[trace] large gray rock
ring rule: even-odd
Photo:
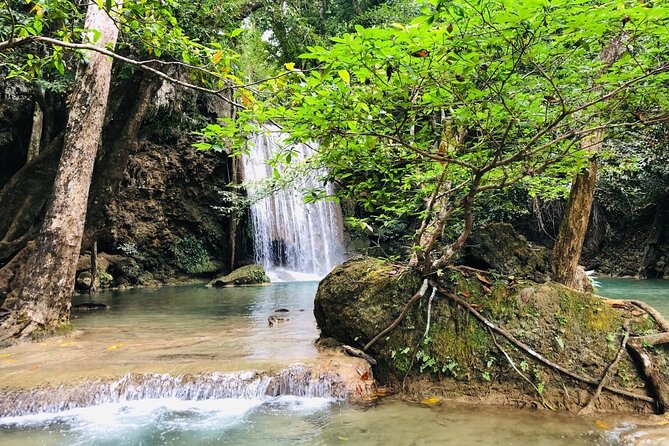
[[[544,282],[550,279],[551,266],[550,264],[551,252],[543,246],[536,246],[531,243],[523,236],[517,233],[511,225],[506,223],[493,223],[473,233],[462,249],[459,261],[462,264],[483,269],[491,269],[502,274],[528,278],[538,282]]]
[[[257,264],[252,264],[241,267],[233,271],[229,274],[215,279],[208,283],[207,287],[220,287],[231,286],[248,285],[265,284],[270,283],[270,280],[262,266]]]

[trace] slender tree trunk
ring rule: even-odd
[[[230,216],[230,270],[235,270],[237,245],[238,231],[238,218],[237,214],[236,209],[232,209]],[[235,187],[239,182],[238,168],[238,164],[236,158],[232,156],[231,161],[232,173],[231,177],[232,183]]]
[[[588,168],[579,173],[573,181],[569,200],[553,251],[552,267],[555,280],[569,287],[586,291],[589,287],[584,281],[583,275],[578,273],[578,266],[583,245],[586,235],[593,202],[598,168],[596,157],[603,147],[604,132],[600,130],[588,136],[582,141],[581,146],[586,152],[592,154]],[[622,56],[626,50],[624,42],[626,38],[624,31],[620,36],[613,38],[602,50],[600,58],[603,63],[602,72],[604,72]]]
[[[669,232],[669,197],[666,197],[658,203],[653,222],[651,232],[646,242],[646,247],[639,272],[639,277],[643,279],[658,279],[664,277],[664,265],[658,269],[657,264],[663,253],[661,247]]]
[[[99,145],[109,91],[112,62],[110,58],[94,52],[88,52],[86,64],[79,67],[70,99],[71,107],[66,128],[64,145],[54,185],[53,198],[47,211],[33,252],[26,265],[26,273],[18,301],[8,319],[3,323],[0,340],[5,340],[16,337],[23,338],[37,332],[50,332],[69,320],[70,301],[74,286],[76,267],[82,240],[88,196],[96,153]],[[84,28],[98,30],[100,34],[96,44],[103,47],[114,46],[118,35],[118,30],[107,12],[98,8],[97,3],[92,1],[88,7]]]
[[[91,260],[90,264],[91,282],[88,292],[89,292],[89,298],[96,294],[97,290],[96,284],[97,276],[97,241],[94,241],[91,248],[90,260]]]
[[[579,264],[581,252],[586,235],[592,207],[597,176],[598,166],[596,159],[592,159],[588,167],[577,175],[572,186],[568,204],[560,228],[553,252],[552,266],[555,280],[571,288],[578,289],[582,288],[577,271]],[[601,149],[603,138],[602,132],[598,132],[589,138],[585,139],[581,145],[596,154]]]
[[[43,124],[43,113],[41,108],[39,104],[35,101],[34,108],[33,123],[30,141],[27,156],[26,163],[28,163],[35,158],[36,158],[40,151],[41,140]]]

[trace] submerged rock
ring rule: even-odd
[[[289,321],[289,319],[287,318],[272,315],[268,317],[268,323],[270,327],[273,327]]]
[[[265,284],[270,283],[270,280],[262,266],[255,264],[240,267],[229,274],[215,279],[208,283],[207,287],[219,287],[244,285]]]
[[[620,348],[623,327],[628,327],[632,336],[644,335],[657,331],[656,321],[647,314],[588,293],[576,292],[556,283],[498,280],[479,271],[453,268],[442,275],[441,286],[474,309],[485,319],[545,358],[578,375],[591,378],[595,386],[568,377],[522,352],[501,335],[493,332],[471,312],[443,293],[432,294],[431,289],[409,309],[400,324],[365,351],[379,363],[376,370],[382,384],[399,385],[408,374],[404,389],[424,397],[434,395],[435,388],[455,400],[524,406],[543,406],[577,411],[588,402],[594,389]],[[321,282],[316,297],[314,311],[321,335],[360,349],[398,318],[408,301],[420,288],[422,279],[410,270],[398,273],[397,268],[376,259],[364,258],[349,261],[338,267]],[[629,355],[624,354],[607,384],[649,398],[644,378]],[[639,410],[652,411],[652,403],[620,396],[604,390],[596,402],[595,409],[600,411]],[[669,354],[659,347],[648,351],[665,381],[669,383]]]
[[[79,311],[88,311],[103,310],[107,310],[110,308],[107,304],[95,302],[90,302],[86,303],[77,304],[72,306],[72,310]]]

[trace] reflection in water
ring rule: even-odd
[[[313,314],[313,301],[317,284],[312,282],[216,289],[196,286],[104,292],[97,295],[95,300],[110,304],[111,310],[74,314],[73,325],[79,333],[69,338],[51,339],[40,343],[26,344],[3,350],[4,359],[0,360],[0,374],[2,385],[12,387],[29,387],[45,383],[60,384],[82,379],[117,378],[129,372],[144,373],[148,372],[179,374],[194,372],[279,369],[296,362],[311,362],[318,356],[313,341],[319,336]],[[267,319],[280,307],[290,310],[280,315],[290,320],[273,328],[269,326]],[[85,301],[88,297],[79,297],[75,303]]]

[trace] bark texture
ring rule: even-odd
[[[582,248],[587,232],[594,195],[595,186],[597,177],[598,165],[596,160],[592,160],[587,168],[577,175],[571,188],[569,200],[560,228],[553,251],[552,267],[555,280],[571,288],[580,290],[583,282],[579,280],[577,272]],[[602,133],[597,133],[588,139],[584,140],[583,144],[602,146]]]
[[[33,252],[26,265],[24,281],[17,303],[11,309],[11,313],[3,324],[0,340],[26,337],[38,331],[50,331],[59,327],[69,319],[70,299],[73,291],[76,267],[82,240],[88,196],[95,159],[105,115],[110,83],[112,62],[110,58],[90,51],[87,55],[87,63],[79,68],[70,100],[71,107],[68,118],[63,149],[54,184],[53,197],[47,211]],[[91,3],[88,7],[85,23],[85,28],[98,30],[100,34],[96,44],[102,47],[113,47],[118,37],[118,30],[109,13],[98,8],[97,3]]]
[[[657,206],[652,225],[651,232],[646,242],[646,247],[639,272],[639,277],[646,279],[656,279],[663,278],[667,269],[667,254],[663,248],[669,235],[669,226],[667,223],[669,220],[669,197],[665,197]]]

